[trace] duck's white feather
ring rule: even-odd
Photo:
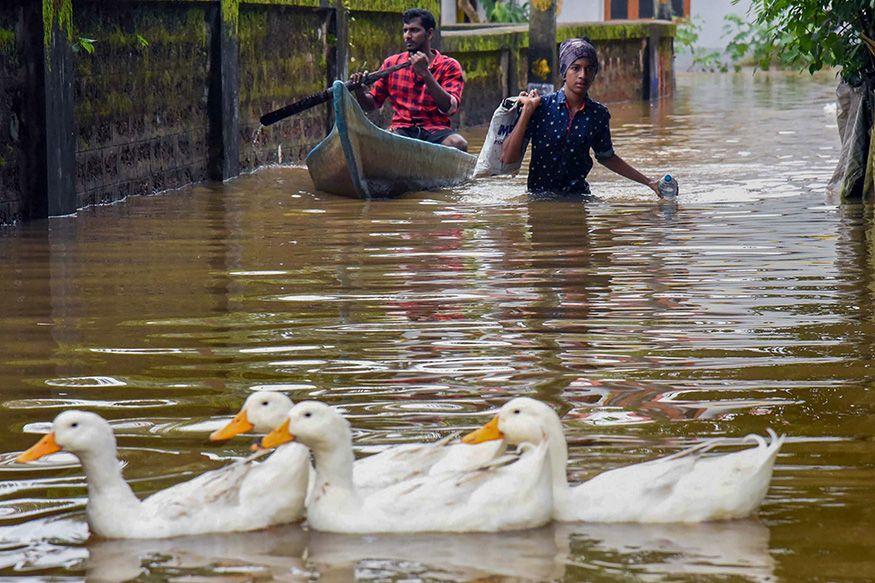
[[[567,502],[557,504],[556,518],[560,520],[574,520],[596,522],[698,522],[748,517],[759,507],[767,492],[777,454],[784,440],[769,429],[770,438],[768,442],[760,436],[748,436],[757,446],[740,451],[704,457],[703,452],[706,448],[697,446],[679,456],[672,456],[605,472],[571,489]]]
[[[474,446],[451,443],[458,435],[450,435],[434,443],[401,445],[389,447],[378,453],[355,461],[353,471],[353,480],[361,492],[372,492],[409,479],[451,471],[460,471],[479,467],[498,456],[504,449],[503,442],[492,442]],[[293,405],[291,399],[281,393],[273,391],[256,391],[247,398],[236,417],[222,432],[226,432],[240,417],[255,433],[268,433],[284,421]],[[263,463],[277,466],[278,477],[284,470],[291,476],[302,470],[294,467],[285,467],[282,460],[270,458]],[[227,432],[224,438],[229,437],[231,432]]]
[[[408,444],[391,447],[379,453],[355,461],[353,468],[353,479],[356,487],[363,491],[377,491],[401,482],[429,475],[436,475],[447,472],[455,472],[475,469],[495,459],[504,447],[502,442],[489,442],[473,446],[462,444],[449,444],[446,439],[432,444]]]
[[[306,469],[310,453],[298,444],[289,444],[272,454],[281,464],[260,464],[254,461],[260,454],[201,475],[187,482],[180,483],[139,501],[123,477],[116,453],[116,442],[111,428],[106,421],[94,413],[79,411],[67,411],[55,418],[52,434],[60,447],[76,455],[80,460],[85,472],[88,491],[87,518],[92,534],[105,538],[160,538],[218,532],[254,530],[299,519],[302,515],[308,475]],[[286,467],[303,467],[305,471],[297,473],[290,484]]]
[[[315,458],[316,484],[307,506],[308,525],[317,530],[351,533],[402,532],[484,532],[525,528],[539,526],[549,521],[552,510],[552,488],[548,467],[547,444],[521,447],[520,456],[504,456],[478,468],[455,472],[439,472],[401,481],[376,491],[363,491],[353,479],[351,436],[347,423],[337,412],[322,403],[302,402],[289,412],[289,431],[312,450]]]
[[[655,523],[662,522],[698,522],[739,518],[751,515],[759,508],[767,492],[776,458],[785,439],[768,429],[768,439],[755,435],[746,437],[756,446],[739,451],[722,454],[708,453],[728,440],[711,440],[666,457],[605,472],[575,487],[569,487],[567,479],[567,447],[561,422],[554,410],[545,404],[530,398],[522,397],[511,400],[502,407],[497,417],[497,428],[508,443],[536,442],[539,436],[547,436],[553,487],[554,519],[562,521],[625,522]]]

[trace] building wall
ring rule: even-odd
[[[250,170],[262,165],[301,160],[312,147],[323,137],[328,115],[324,107],[316,107],[259,131],[261,115],[324,89],[328,83],[328,12],[292,6],[241,5],[239,20],[239,97],[240,119],[239,132],[241,169]]]
[[[557,17],[557,23],[571,23],[598,22],[604,20],[604,0],[565,0],[562,4],[561,9]]]
[[[584,36],[589,37],[597,48],[601,65],[599,77],[592,90],[592,98],[605,102],[640,100],[646,96],[646,63],[651,35],[657,39],[657,76],[659,80],[659,96],[671,95],[673,85],[673,45],[674,25],[663,21],[636,21],[630,22],[563,24],[557,27],[557,41]],[[466,85],[460,121],[461,125],[474,125],[487,122],[503,97],[516,94],[526,85],[528,33],[526,26],[507,26],[487,29],[462,29],[443,33],[443,42],[446,53],[458,59],[465,69]]]
[[[21,183],[22,164],[21,157],[23,153],[21,146],[21,113],[22,103],[25,96],[25,78],[27,74],[22,57],[22,50],[19,31],[21,26],[20,8],[0,10],[0,224],[5,224],[20,220],[24,213],[24,201]]]
[[[93,40],[93,54],[81,49],[74,53],[74,129],[76,137],[76,193],[78,206],[116,201],[131,194],[144,194],[178,187],[206,179],[208,160],[208,124],[206,94],[210,64],[210,28],[207,24],[207,6],[197,4],[117,3],[76,0],[76,26],[80,36]]]

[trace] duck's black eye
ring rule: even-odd
[[[268,401],[263,401],[262,404],[263,406],[267,406],[269,404]]]
[[[520,414],[520,409],[516,409],[512,412],[515,414]]]
[[[303,415],[308,418],[312,416],[312,413],[311,412],[307,412]]]
[[[75,428],[78,427],[78,422],[72,422],[70,426],[71,428]]]

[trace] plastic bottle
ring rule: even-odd
[[[667,174],[658,181],[657,185],[660,196],[664,198],[675,198],[678,194],[678,183],[671,175]]]

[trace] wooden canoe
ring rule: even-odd
[[[453,148],[397,135],[378,128],[367,118],[356,100],[341,81],[335,81],[332,88],[335,124],[328,136],[309,153],[306,159],[308,170],[316,188],[321,191],[357,198],[366,198],[396,195],[404,192],[436,189],[458,185],[471,177],[476,161],[476,157]]]

